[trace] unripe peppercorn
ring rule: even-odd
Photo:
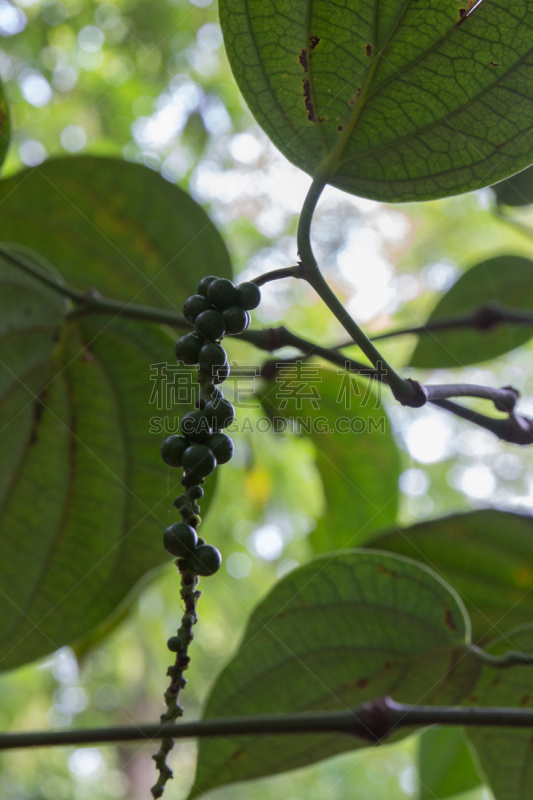
[[[218,384],[222,383],[229,377],[230,373],[230,368],[228,363],[220,367],[213,368],[212,377],[213,384]]]
[[[198,332],[207,338],[213,340],[221,338],[224,334],[224,321],[222,315],[219,311],[213,309],[201,312],[197,317],[195,321],[195,326]]]
[[[184,415],[180,423],[180,429],[184,437],[191,442],[203,442],[210,434],[210,425],[208,420],[203,411],[191,411]],[[183,462],[183,453],[182,455],[182,464]]]
[[[194,332],[192,332],[180,338],[175,345],[175,353],[177,359],[186,365],[191,366],[197,364],[200,351],[202,347],[205,343],[204,339]]]
[[[241,333],[247,329],[250,323],[250,316],[247,311],[236,305],[233,305],[223,310],[222,315],[224,320],[225,332],[229,335],[235,335]]]
[[[226,463],[232,458],[234,450],[233,442],[230,437],[223,433],[215,433],[208,437],[205,443],[208,445],[214,454],[218,465]]]
[[[189,297],[185,302],[183,308],[184,316],[189,320],[193,322],[200,313],[210,309],[210,304],[208,300],[205,296],[198,294]]]
[[[201,369],[202,369],[211,375],[213,368],[223,366],[226,362],[226,351],[219,345],[212,343],[208,343],[201,348],[198,362]]]
[[[220,552],[213,546],[205,544],[197,547],[192,559],[192,568],[199,576],[210,576],[216,573],[219,569],[222,562],[222,558]]]
[[[200,499],[203,495],[204,494],[204,490],[199,486],[198,485],[194,485],[189,488],[187,493],[192,500],[196,500]]]
[[[178,653],[183,647],[183,642],[179,636],[173,636],[168,639],[167,644],[168,649],[172,652]]]
[[[176,557],[187,557],[196,550],[197,544],[197,538],[196,531],[190,526],[183,522],[173,524],[166,529],[164,533],[164,547],[170,554]]]
[[[236,292],[235,303],[245,310],[253,310],[259,306],[261,299],[261,293],[259,288],[255,283],[249,282],[240,283],[236,288]]]
[[[194,478],[203,478],[211,474],[214,470],[216,466],[216,459],[210,448],[203,444],[193,444],[185,452],[182,459],[182,464],[189,477]]]
[[[209,286],[212,281],[217,280],[217,276],[207,276],[202,278],[199,283],[197,289],[197,293],[205,297],[207,296],[207,291]]]
[[[216,308],[223,309],[233,304],[235,301],[236,292],[234,284],[229,280],[221,278],[211,282],[207,291],[207,298]]]
[[[182,458],[183,454],[189,445],[186,439],[178,435],[172,435],[163,441],[161,448],[161,455],[164,462],[169,466],[176,468],[182,467]]]
[[[222,398],[207,403],[202,413],[204,413],[215,432],[231,425],[235,417],[235,413],[233,405],[226,398]],[[184,463],[185,454],[181,460]]]

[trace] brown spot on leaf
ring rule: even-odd
[[[383,666],[385,670],[390,670],[392,665],[391,664],[391,663],[387,661],[385,662],[384,662]]]
[[[86,346],[81,357],[81,361],[84,363],[90,363],[94,362],[95,358],[95,356],[92,350],[87,346]]]
[[[305,72],[309,71],[308,70],[307,50],[305,48],[300,51],[298,60]]]
[[[532,699],[531,696],[527,695],[523,695],[520,699],[519,704],[520,707],[524,707],[528,705]]]
[[[379,572],[384,575],[388,575],[391,577],[396,578],[398,577],[398,573],[396,570],[392,570],[388,568],[383,564],[379,563],[377,567]]]
[[[476,695],[471,695],[470,698],[469,697],[471,703],[475,705],[476,704],[479,702],[479,697]]]
[[[369,43],[365,46],[366,55],[367,57],[371,57],[373,53],[373,45]]]
[[[493,67],[497,67],[501,65],[497,62],[491,61],[490,63]]]
[[[312,122],[323,122],[325,117],[316,117],[310,93],[310,86],[308,78],[304,78],[302,82],[303,84],[303,89],[304,101],[307,112],[308,120]]]
[[[459,16],[460,20],[462,20],[466,17],[467,11],[468,10],[464,8],[460,8],[459,11]]]
[[[311,50],[313,50],[317,47],[321,40],[319,36],[314,35],[310,37],[310,46]]]
[[[446,627],[450,630],[455,632],[457,629],[456,623],[450,610],[446,609],[444,613],[444,623]]]
[[[239,748],[231,757],[229,762],[233,762],[237,761],[242,758],[242,757],[245,753],[245,748]]]
[[[342,132],[343,128],[343,125],[338,125],[337,127],[337,131],[340,132]]]
[[[308,120],[311,121],[315,121],[315,114],[313,105],[311,100],[309,80],[307,78],[303,80],[303,87],[304,101],[307,112]]]
[[[361,678],[357,680],[356,685],[359,688],[365,688],[368,684],[368,679],[364,678]]]
[[[349,105],[352,106],[354,105],[361,92],[361,87],[359,87],[356,93],[356,94],[353,95],[349,102]]]

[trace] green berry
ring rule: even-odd
[[[235,417],[234,407],[228,400],[223,397],[214,401],[209,401],[204,408],[203,413],[204,413],[215,432],[231,425]],[[185,456],[182,457],[183,464]]]
[[[250,317],[247,311],[236,305],[233,305],[223,310],[223,316],[226,334],[231,335],[235,335],[241,333],[248,328],[250,321]]]
[[[249,282],[240,283],[236,288],[236,294],[235,303],[245,310],[253,310],[259,306],[261,299],[261,293],[259,288],[255,283]]]
[[[191,442],[202,442],[210,435],[210,426],[208,420],[202,411],[191,411],[184,415],[180,423],[180,429],[184,437]]]
[[[188,498],[186,493],[175,498],[173,502],[173,506],[178,509],[180,509],[184,504],[188,502]]]
[[[205,544],[197,547],[192,559],[192,565],[194,570],[198,575],[205,576],[210,576],[216,573],[221,566],[222,560],[220,552],[215,547]]]
[[[194,474],[184,474],[181,480],[181,484],[186,488],[188,488],[194,485],[201,484],[205,482],[204,478]]]
[[[213,340],[221,338],[224,333],[224,320],[221,313],[213,309],[211,310],[206,310],[199,314],[195,321],[195,326],[198,332],[207,338]]]
[[[183,642],[179,636],[173,636],[168,639],[167,644],[168,649],[172,652],[178,653],[183,647]]]
[[[230,369],[229,364],[225,363],[223,366],[213,369],[212,379],[214,384],[218,384],[222,383],[229,377],[230,373]]]
[[[203,339],[195,333],[193,332],[180,338],[175,345],[175,353],[178,360],[189,366],[197,364],[200,350],[205,343]]]
[[[211,376],[213,368],[223,366],[226,362],[226,351],[219,345],[212,343],[208,343],[201,348],[199,355],[199,364],[201,368]]]
[[[201,499],[204,493],[204,491],[200,486],[196,485],[195,486],[191,486],[188,490],[188,494],[189,496],[192,500],[196,500]]]
[[[201,518],[199,515],[195,514],[189,514],[188,516],[184,517],[184,521],[189,525],[195,529],[201,524]]]
[[[194,404],[196,409],[202,410],[204,408],[207,401],[202,395],[200,389],[196,392]]]
[[[218,279],[211,282],[207,291],[207,298],[211,304],[220,309],[224,309],[234,303],[235,301],[236,292],[234,284],[228,279]]]
[[[211,306],[207,298],[200,294],[196,294],[189,297],[185,302],[183,308],[184,314],[186,318],[193,322],[200,313],[206,310],[209,310]]]
[[[233,442],[230,437],[223,433],[215,433],[208,437],[206,443],[210,448],[214,454],[218,465],[226,463],[232,458],[234,450]]]
[[[166,529],[164,533],[164,547],[170,554],[176,557],[186,557],[195,551],[197,544],[197,538],[196,531],[190,526],[183,522],[173,524]]]
[[[164,440],[161,446],[161,455],[164,462],[169,466],[177,468],[182,467],[182,456],[188,446],[188,442],[182,437],[178,435],[172,435]]]
[[[195,478],[208,476],[213,472],[216,466],[216,459],[210,448],[203,444],[192,444],[185,452],[182,459],[182,464],[189,476]]]
[[[215,280],[217,280],[217,276],[207,276],[202,278],[198,285],[197,290],[198,294],[207,297],[207,291],[210,284]]]

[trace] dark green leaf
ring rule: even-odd
[[[461,596],[470,614],[474,643],[493,637],[504,621],[505,627],[519,625],[533,618],[533,597],[530,591],[533,585],[533,517],[489,509],[471,512],[423,522],[408,528],[384,534],[371,541],[369,546],[415,558],[438,572]]]
[[[380,696],[391,694],[398,702],[458,703],[477,679],[481,668],[468,653],[469,622],[460,600],[435,574],[413,561],[378,552],[347,551],[339,555],[320,558],[285,576],[253,613],[239,651],[216,680],[205,710],[204,717],[346,709]],[[367,741],[335,735],[312,735],[289,737],[241,737],[233,739],[201,741],[193,797],[214,787],[293,769],[354,748],[369,746]]]
[[[12,266],[0,261],[0,334],[3,340],[0,367],[0,518],[2,557],[0,564],[0,670],[13,668],[84,636],[109,616],[143,575],[169,558],[162,547],[162,531],[177,514],[170,511],[173,497],[179,493],[181,472],[164,466],[158,453],[163,434],[150,432],[151,420],[158,412],[149,401],[152,387],[150,365],[172,360],[172,340],[156,325],[99,317],[63,325],[64,302],[60,296]]]
[[[533,31],[533,10],[527,0],[518,0],[510,6],[506,0],[488,0],[476,5],[469,16],[456,0],[348,0],[304,0],[273,0],[266,7],[263,0],[221,0],[220,11],[227,52],[236,80],[259,123],[290,161],[314,176],[320,165],[333,185],[356,194],[387,201],[422,200],[450,195],[486,186],[527,166],[533,158],[529,133],[533,120],[533,86],[530,54]]]
[[[81,290],[96,288],[101,294],[121,300],[179,310],[187,296],[194,293],[199,279],[208,273],[231,278],[231,268],[228,252],[219,233],[204,211],[187,193],[144,166],[114,159],[91,156],[78,156],[51,160],[0,182],[0,240],[22,244],[46,257],[61,273],[65,281]]]
[[[462,730],[458,728],[443,728],[433,727],[423,733],[420,737],[418,755],[419,789],[418,800],[439,800],[461,794],[477,787],[481,782],[476,769]]]
[[[488,304],[499,304],[504,307],[533,310],[533,261],[522,257],[509,255],[488,259],[468,269],[440,300],[428,318],[427,323],[460,316],[474,312]],[[454,330],[436,331],[420,336],[409,365],[419,368],[447,368],[459,367],[492,359],[527,342],[533,334],[533,326],[506,324],[497,325],[487,330],[479,330],[462,327]]]
[[[318,553],[360,544],[374,532],[394,524],[397,512],[400,465],[399,453],[391,429],[391,424],[381,403],[381,396],[370,392],[367,381],[358,381],[347,373],[339,374],[311,365],[301,368],[311,370],[310,377],[292,381],[279,379],[261,395],[262,404],[270,416],[302,421],[302,431],[315,447],[317,463],[324,485],[327,509],[310,538],[314,551]],[[301,410],[297,411],[299,399],[296,384],[305,385],[308,399],[315,392],[315,399],[301,400]]]
[[[498,202],[510,206],[524,206],[533,203],[533,168],[530,167],[520,172],[508,179],[498,183],[491,187],[495,193]]]
[[[496,800],[524,800],[533,796],[533,731],[529,729],[472,727],[467,729],[467,736],[474,747],[482,770]],[[484,706],[533,708],[533,668],[525,666],[497,670],[487,666],[469,701],[473,705]],[[533,653],[533,626],[529,625],[504,634],[489,647],[490,652],[499,655],[509,650],[517,650],[524,653]]]

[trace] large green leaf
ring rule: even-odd
[[[261,396],[263,405],[269,415],[287,420],[300,420],[303,424],[302,433],[311,440],[316,450],[317,465],[324,485],[326,499],[326,512],[309,538],[316,553],[358,545],[376,531],[395,523],[398,501],[398,480],[400,472],[400,457],[392,432],[390,422],[378,396],[369,390],[368,382],[358,382],[348,373],[340,374],[311,365],[301,367],[301,375],[294,380],[280,375],[276,384],[271,384]],[[297,390],[301,383],[304,392]]]
[[[9,147],[10,137],[10,123],[8,107],[3,87],[0,82],[0,166],[1,166],[6,156]]]
[[[533,596],[531,592],[533,585],[533,517],[524,515],[488,509],[422,522],[411,527],[383,534],[370,542],[369,546],[415,558],[437,571],[461,596],[471,617],[474,642],[491,638],[502,629],[525,623],[533,618]]]
[[[475,767],[471,753],[465,741],[463,731],[458,728],[445,728],[433,727],[424,732],[420,737],[418,753],[418,763],[419,785],[418,800],[442,800],[471,790],[479,786],[481,782]]]
[[[519,256],[508,255],[490,258],[467,270],[439,301],[428,318],[427,323],[453,318],[476,311],[485,305],[497,303],[504,307],[533,310],[533,261]],[[533,334],[533,327],[506,323],[497,325],[487,330],[478,330],[466,327],[440,331],[433,331],[420,337],[410,361],[411,366],[421,368],[440,368],[459,367],[492,359],[527,342]]]
[[[476,750],[480,765],[496,800],[529,800],[533,795],[533,729],[472,727],[467,729],[467,735]],[[480,681],[469,701],[472,705],[483,706],[533,708],[533,667],[517,666],[503,670],[485,667]],[[510,649],[528,653],[533,652],[533,626],[529,625],[504,634],[487,649],[498,655]]]
[[[161,434],[150,433],[151,419],[158,411],[149,401],[152,388],[150,366],[172,359],[172,339],[156,325],[97,316],[74,323],[63,324],[64,302],[60,296],[12,266],[0,260],[0,334],[3,340],[0,361],[0,582],[0,670],[13,668],[84,636],[108,617],[141,577],[168,558],[162,546],[162,531],[177,512],[170,513],[172,498],[179,493],[180,472],[167,468],[159,457]]]
[[[468,654],[469,622],[459,597],[433,573],[415,562],[383,553],[356,550],[315,560],[284,577],[253,612],[240,649],[219,676],[212,690],[203,716],[212,717],[254,714],[346,709],[383,695],[392,695],[398,702],[449,703],[459,702],[479,675],[479,665]],[[354,748],[369,746],[368,742],[352,737],[316,734],[290,737],[265,736],[201,741],[193,797],[214,787],[293,769]]]
[[[24,170],[15,176],[0,182],[0,240],[23,245],[36,251],[49,260],[61,273],[65,281],[82,290],[95,288],[102,294],[121,300],[180,310],[185,298],[195,292],[198,281],[204,275],[214,273],[222,277],[232,277],[228,252],[219,233],[204,211],[187,193],[144,166],[115,159],[92,156],[77,156],[49,160],[38,167]]]
[[[523,170],[510,178],[500,182],[491,187],[495,193],[498,202],[510,206],[516,207],[530,205],[533,201],[533,166]]]
[[[469,16],[456,0],[269,0],[220,0],[220,14],[227,52],[236,80],[258,122],[288,159],[313,176],[323,163],[330,183],[344,190],[383,201],[425,200],[480,188],[523,168],[533,161],[530,132],[533,121],[533,64],[530,59],[533,30],[533,10],[528,0],[488,0],[475,4]]]

